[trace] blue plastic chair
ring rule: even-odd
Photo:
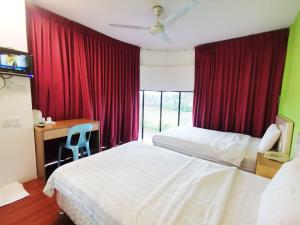
[[[90,123],[85,123],[87,124],[82,124],[74,126],[70,128],[69,127],[68,134],[66,144],[64,144],[59,146],[58,163],[58,167],[60,166],[61,160],[62,150],[64,149],[68,149],[72,151],[73,155],[73,160],[78,160],[79,156],[79,150],[82,150],[82,148],[85,148],[88,156],[90,156],[90,149],[89,142],[92,129],[93,125]],[[76,144],[72,143],[72,138],[74,135],[78,135],[79,134],[78,142]],[[83,155],[83,151],[81,151],[82,157]]]

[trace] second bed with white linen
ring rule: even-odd
[[[50,177],[44,191],[48,195],[52,197],[56,189],[61,199],[59,203],[62,208],[76,224],[97,224],[148,225],[153,224],[160,225],[197,225],[241,225],[255,225],[260,197],[269,180],[239,170],[235,168],[221,165],[195,158],[168,150],[136,142],[132,142],[110,150],[68,164],[57,169]]]
[[[227,165],[234,165],[248,171],[255,172],[256,157],[261,139],[252,137],[251,136],[237,133],[225,132],[193,127],[179,127],[177,128],[169,129],[153,136],[153,142],[155,146],[163,147],[169,149],[185,154],[196,157]]]
[[[277,114],[275,124],[270,125],[261,139],[242,134],[229,132],[224,132],[194,127],[179,127],[164,131],[153,136],[152,140],[154,145],[176,151],[191,156],[204,159],[225,165],[234,166],[250,172],[255,172],[257,152],[265,152],[271,150],[280,152],[286,155],[290,155],[291,143],[293,131],[293,122],[287,118]]]

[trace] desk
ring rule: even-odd
[[[94,134],[90,141],[93,142],[94,148],[90,152],[95,153],[99,152],[99,147],[100,139],[99,141],[100,130],[100,126],[99,121],[90,120],[86,119],[75,119],[71,120],[57,121],[55,124],[47,125],[44,127],[40,127],[34,126],[35,141],[36,155],[37,173],[38,177],[46,180],[46,174],[45,170],[46,164],[46,153],[45,155],[47,141],[50,141],[54,139],[65,138],[68,133],[68,129],[73,126],[85,123],[93,123],[93,128],[92,130]],[[56,150],[56,146],[47,150],[50,150],[57,155],[59,143]]]

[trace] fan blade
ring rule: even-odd
[[[126,25],[118,24],[108,24],[112,27],[122,28],[129,29],[144,30],[149,30],[150,28],[151,27],[139,26]]]
[[[165,32],[162,32],[158,33],[158,36],[166,42],[169,43],[173,43],[173,41]]]
[[[192,0],[191,2],[186,5],[181,9],[176,11],[176,12],[172,14],[163,21],[162,24],[165,26],[175,23],[175,22],[186,14],[191,10],[197,5],[198,5],[199,1],[200,0]]]

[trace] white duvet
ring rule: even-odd
[[[77,204],[82,212],[95,224],[150,225],[216,225],[221,224],[223,214],[237,169],[223,166],[187,156],[163,149],[136,142],[132,142],[110,150],[68,164],[57,169],[50,177],[44,190],[47,195],[51,197],[56,189]]]
[[[239,167],[244,159],[246,151],[250,143],[251,136],[237,133],[223,132],[212,130],[193,127],[180,127],[167,130],[153,136],[153,141],[154,145],[170,149],[189,155],[201,158],[203,158],[215,161],[222,161]]]

